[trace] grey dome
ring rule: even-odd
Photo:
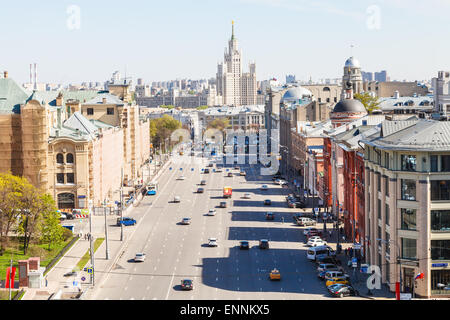
[[[305,97],[311,98],[313,93],[309,90],[305,88],[298,86],[297,87],[293,87],[287,90],[284,94],[282,100],[284,102],[296,102],[301,99]]]
[[[367,112],[364,106],[359,100],[353,99],[346,99],[339,101],[335,106],[332,113],[343,112]]]
[[[356,58],[352,57],[351,57],[347,59],[345,63],[345,67],[358,68],[360,68],[360,64],[358,60]]]

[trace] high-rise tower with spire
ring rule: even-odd
[[[232,21],[232,33],[231,38],[228,43],[228,48],[225,48],[224,59],[224,63],[219,63],[216,76],[217,78],[217,94],[222,97],[223,104],[232,106],[251,105],[256,104],[257,91],[256,76],[256,67],[254,63],[249,64],[250,73],[242,73],[242,52],[238,47],[238,42],[234,30],[234,21]]]

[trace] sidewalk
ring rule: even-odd
[[[340,254],[336,254],[336,256],[339,260],[346,274],[350,275],[350,282],[353,287],[359,292],[359,296],[370,299],[395,299],[395,292],[390,292],[388,288],[385,284],[381,284],[381,289],[374,289],[369,293],[367,285],[367,281],[370,276],[370,274],[360,272],[360,265],[359,263],[357,269],[347,265],[352,260],[352,256],[346,255],[344,250],[348,248],[352,247],[352,243],[347,241],[343,241],[341,237],[340,242],[342,247],[342,251]],[[331,239],[328,235],[327,243],[336,250],[337,238],[337,234],[336,230],[332,229],[332,234]],[[332,225],[331,223],[327,224],[327,231],[329,230],[328,225],[331,227]]]
[[[25,288],[25,293],[21,300],[37,300],[62,299],[71,299],[71,296],[79,295],[79,290],[73,284],[74,281],[81,283],[82,299],[88,299],[92,293],[90,281],[90,275],[85,271],[80,271],[77,278],[73,277],[64,277],[64,274],[72,270],[84,255],[90,249],[90,242],[81,237],[53,267],[45,277],[46,286],[38,289],[29,288]],[[109,259],[106,261],[106,244],[104,240],[102,244],[96,251],[94,257],[94,266],[95,268],[94,283],[96,287],[100,285],[105,276],[114,265],[119,258],[124,246],[127,244],[127,237],[124,231],[124,241],[120,241],[120,228],[108,228],[108,251]],[[104,220],[104,216],[98,216],[92,215],[92,223],[93,227],[92,232],[94,239],[105,237]],[[162,166],[158,172],[152,172],[152,180],[158,179],[172,161],[169,160]],[[116,216],[109,216],[108,225],[114,225]],[[133,211],[140,206],[133,206]],[[85,277],[85,281],[81,281],[81,277]],[[86,266],[91,266],[89,261]]]

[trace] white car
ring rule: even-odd
[[[276,181],[275,179],[275,184],[282,185],[286,184],[288,183],[284,180],[278,179]]]
[[[334,264],[326,263],[324,264],[319,264],[318,269],[317,267],[317,272],[328,271],[341,271],[339,267]]]
[[[210,209],[207,214],[208,216],[212,216],[216,215],[216,210],[214,209]]]
[[[185,176],[181,175],[183,176],[179,176],[178,179],[179,180],[185,180],[186,179]]]
[[[251,198],[251,194],[249,193],[245,193],[243,196],[244,199],[250,199]]]
[[[211,247],[216,247],[218,246],[217,239],[215,238],[209,238],[208,241],[208,246]]]
[[[326,244],[326,242],[319,238],[320,239],[311,239],[307,242],[307,246],[315,247],[318,246],[325,246]]]
[[[266,185],[262,185],[261,188],[261,190],[268,190],[268,186]]]
[[[145,253],[136,253],[134,260],[136,262],[144,262],[146,257]]]

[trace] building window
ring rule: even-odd
[[[59,164],[63,164],[64,162],[64,157],[62,153],[58,153],[56,156],[56,162]]]
[[[401,170],[404,171],[416,171],[416,156],[410,155],[401,155]]]
[[[450,287],[450,270],[431,270],[431,293],[434,294],[441,294],[448,295],[448,294]]]
[[[385,153],[385,168],[389,169],[389,153]]]
[[[385,250],[387,254],[390,254],[390,236],[388,232],[385,232]]]
[[[402,208],[401,211],[401,229],[404,230],[416,230],[416,209],[408,209]]]
[[[449,232],[450,230],[450,210],[432,210],[431,213],[431,231],[440,231]]]
[[[377,207],[378,219],[381,219],[381,200],[379,199],[377,199]]]
[[[382,234],[381,228],[378,224],[377,229],[377,237],[378,239],[382,239],[381,233]]]
[[[375,174],[377,175],[377,189],[380,193],[381,191],[381,174],[379,173]]]
[[[438,172],[438,156],[436,155],[431,155],[430,158],[430,171],[433,172]]]
[[[450,240],[431,240],[431,259],[434,260],[450,260]]]
[[[450,180],[432,180],[431,183],[431,199],[432,201],[437,200],[437,201],[442,200],[450,200]]]
[[[385,177],[385,195],[388,196],[389,196],[389,177]]]
[[[114,115],[114,108],[107,108],[107,115]]]
[[[416,181],[414,180],[405,179],[401,179],[401,198],[402,200],[406,200],[415,201],[416,199]]]
[[[74,183],[74,173],[67,173],[67,183]]]
[[[416,239],[402,238],[401,239],[401,258],[408,259],[417,259],[417,250]]]
[[[94,109],[92,108],[87,108],[87,115],[93,115],[94,113]]]
[[[442,155],[441,158],[441,172],[450,172],[450,155]]]
[[[58,184],[64,184],[64,173],[57,173],[56,175],[56,179]]]
[[[385,224],[388,225],[390,224],[390,209],[388,204],[385,204]]]
[[[66,162],[69,163],[73,164],[74,162],[74,157],[72,153],[68,153],[66,156]]]

